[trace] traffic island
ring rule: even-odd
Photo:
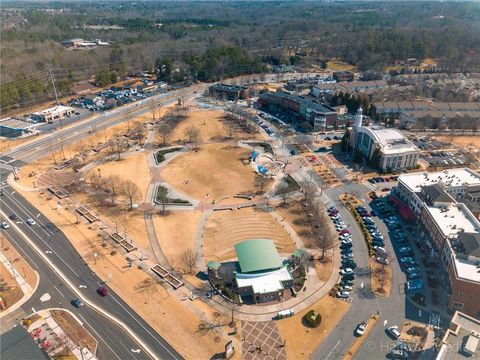
[[[350,194],[342,194],[338,197],[341,201],[350,212],[361,230],[366,244],[368,248],[369,254],[370,280],[371,290],[376,296],[389,297],[391,292],[392,282],[392,269],[390,265],[382,264],[376,261],[373,247],[372,238],[362,219],[362,218],[356,209],[357,206],[362,205],[362,202],[356,197]]]
[[[98,342],[85,328],[78,318],[69,311],[62,309],[51,309],[47,310],[42,310],[24,319],[22,324],[30,334],[37,344],[39,348],[45,352],[49,357],[56,359],[95,359]]]
[[[391,293],[392,283],[392,270],[391,266],[378,263],[378,262],[372,259],[369,259],[370,272],[371,276],[371,291],[377,296],[389,297]]]
[[[356,339],[353,343],[348,351],[343,358],[343,360],[349,360],[354,359],[354,357],[356,353],[360,348],[365,340],[369,335],[369,334],[374,327],[379,318],[380,317],[376,314],[375,314],[370,317],[370,319],[366,322],[367,324],[364,334],[361,336],[356,338]]]

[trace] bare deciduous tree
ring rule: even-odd
[[[184,134],[186,137],[188,142],[193,144],[195,150],[196,148],[197,150],[199,139],[200,134],[199,129],[192,125],[190,126],[189,126],[185,129]]]
[[[133,208],[133,202],[141,198],[141,191],[140,189],[133,181],[129,180],[125,180],[124,182],[123,180],[123,185],[121,188],[121,194],[125,196],[128,200],[129,202],[130,210],[134,209]]]
[[[310,200],[312,196],[315,196],[316,191],[316,187],[314,183],[311,181],[302,181],[299,185],[301,186],[301,190],[304,195],[304,201],[308,202],[312,202]]]
[[[117,175],[111,175],[107,177],[105,184],[105,188],[108,192],[110,196],[112,204],[113,205],[115,205],[115,201],[117,196],[121,193],[123,186],[123,180]]]
[[[255,179],[255,184],[258,189],[260,194],[262,194],[263,193],[265,189],[265,185],[268,184],[269,180],[268,178],[259,174],[256,174]]]
[[[77,144],[76,149],[76,151],[81,158],[84,165],[85,165],[86,161],[86,159],[88,156],[89,149],[87,145],[82,141],[81,141]]]
[[[121,154],[127,150],[128,148],[128,143],[126,140],[120,139],[114,139],[116,140],[112,140],[109,144],[108,149],[109,154],[114,155],[116,155],[118,160],[122,159],[121,158]]]
[[[167,145],[170,138],[172,134],[172,127],[167,123],[165,123],[161,125],[158,130],[159,135],[162,141],[162,145],[165,146]]]
[[[229,121],[228,120],[224,122],[223,126],[225,130],[226,134],[229,139],[231,139],[234,133],[234,128],[233,124]]]
[[[194,250],[190,249],[187,249],[187,250],[183,252],[180,259],[186,270],[185,272],[189,274],[192,274],[200,257],[198,253]]]
[[[138,122],[134,122],[131,132],[131,137],[132,139],[140,142],[144,139],[146,134],[146,130],[144,124],[140,122],[136,121]]]
[[[162,210],[163,214],[165,212],[165,208],[168,202],[168,190],[166,187],[160,186],[157,188],[157,192],[156,199],[162,206]]]
[[[140,282],[135,286],[135,290],[140,293],[145,293],[152,294],[158,291],[158,283],[153,279],[149,277],[144,280]]]

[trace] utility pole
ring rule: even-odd
[[[56,103],[57,106],[60,105],[58,98],[58,95],[55,84],[55,80],[52,69],[52,65],[51,64],[47,64],[47,69],[49,77],[53,87]],[[60,128],[62,128],[62,119],[61,117],[59,118]]]
[[[52,71],[52,67],[51,64],[47,64],[47,69],[49,77],[53,87],[56,101],[56,104],[59,105],[58,96],[55,84],[55,79]]]

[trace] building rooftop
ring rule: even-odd
[[[411,192],[420,192],[423,186],[432,185],[436,183],[442,182],[447,188],[450,187],[467,186],[480,185],[480,174],[477,173],[467,168],[458,168],[435,172],[421,172],[399,175],[399,182],[402,182]]]
[[[244,241],[235,245],[235,249],[240,267],[242,273],[250,273],[282,268],[282,262],[272,240],[264,239],[253,239]]]
[[[479,252],[479,244],[475,245],[472,241],[479,241],[480,237],[480,223],[466,206],[462,203],[455,203],[445,207],[440,207],[426,206],[426,210],[442,233],[443,236],[448,239],[446,244],[451,248],[453,264],[457,278],[475,282],[480,282],[480,275],[477,264],[480,259],[475,254]]]
[[[457,311],[454,315],[451,321],[450,328],[445,334],[442,343],[443,343],[435,360],[457,360],[476,359],[480,351],[478,338],[477,334],[480,334],[480,321],[463,313]],[[467,348],[471,352],[470,354],[464,353]]]
[[[66,111],[74,110],[73,108],[61,105],[57,105],[50,108],[34,113],[36,115],[49,115],[57,113],[62,113]]]
[[[1,345],[0,356],[1,360],[16,360],[20,359],[39,360],[47,360],[49,358],[38,346],[27,331],[22,326],[17,326],[7,332],[0,335],[0,341]]]
[[[468,233],[480,233],[480,223],[475,218],[473,214],[468,210],[464,204],[460,203],[454,203],[456,204],[451,204],[447,207],[442,207],[426,206],[426,210],[434,220],[441,231],[444,237],[451,238],[455,237],[461,231]]]
[[[305,104],[309,108],[315,111],[322,113],[336,113],[336,111],[329,106],[323,105],[303,97],[295,95],[292,95],[280,92],[276,92],[272,93],[268,93],[261,96],[262,97],[272,97],[288,99],[296,102],[300,104]]]
[[[292,279],[291,275],[286,267],[281,267],[279,269],[267,272],[263,272],[258,274],[253,274],[237,273],[235,278],[239,288],[251,286],[255,294],[262,294],[274,292],[283,289],[284,287],[282,283],[283,281],[287,281]]]
[[[362,126],[358,131],[364,131],[370,134],[371,137],[381,146],[382,152],[387,154],[392,153],[400,153],[404,152],[417,151],[417,149],[414,144],[409,141],[400,131],[392,128],[387,128],[380,126]]]
[[[472,256],[480,258],[480,233],[472,233],[460,232],[457,239],[461,244],[461,252],[468,256]]]
[[[243,86],[224,84],[215,84],[210,87],[212,88],[220,90],[229,91],[239,91],[248,89],[248,87],[247,86]]]
[[[435,184],[422,187],[422,192],[427,196],[429,201],[430,201],[430,205],[434,204],[436,202],[447,202],[452,203],[456,201],[446,192],[442,183],[435,183]]]
[[[0,120],[0,126],[12,129],[19,129],[17,130],[25,129],[31,127],[35,125],[34,123],[21,120],[13,118],[6,118]]]

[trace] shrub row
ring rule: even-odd
[[[363,235],[369,251],[369,254],[371,257],[374,256],[373,246],[372,242],[372,238],[361,217],[357,211],[354,207],[350,205],[349,208],[350,211],[353,215],[355,220],[360,227],[362,231]]]

